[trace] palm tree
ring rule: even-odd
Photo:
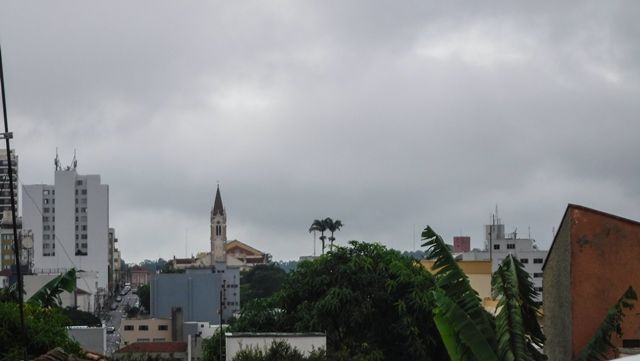
[[[327,229],[326,225],[325,220],[321,220],[317,219],[315,220],[314,220],[310,228],[309,227],[309,232],[315,232],[317,231],[321,233],[320,239],[322,243],[322,254],[324,254],[325,245],[325,241],[326,237],[325,238],[324,233]]]
[[[335,220],[335,221],[328,217],[324,219],[324,222],[326,227],[329,232],[331,232],[331,236],[329,237],[330,245],[330,249],[333,249],[335,239],[334,234],[337,231],[343,226],[343,223],[339,220]]]

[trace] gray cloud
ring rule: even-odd
[[[275,3],[174,2],[0,3],[0,37],[4,53],[10,117],[21,159],[21,178],[24,183],[51,182],[55,146],[67,160],[77,147],[81,173],[99,173],[111,188],[111,222],[118,230],[123,257],[129,261],[177,255],[191,253],[208,247],[208,213],[218,179],[230,217],[230,236],[247,241],[283,260],[312,253],[312,237],[306,231],[312,219],[327,216],[341,218],[346,225],[338,236],[340,244],[349,239],[379,241],[402,250],[413,248],[413,234],[429,223],[447,238],[460,234],[472,235],[474,245],[481,245],[482,227],[497,202],[507,226],[531,233],[543,247],[550,245],[551,229],[558,224],[567,201],[578,203],[638,219],[640,169],[636,163],[638,124],[639,7],[632,1],[534,4],[451,2],[444,5],[433,2],[284,2]]]

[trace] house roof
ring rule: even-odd
[[[187,342],[137,342],[126,346],[115,352],[120,353],[148,353],[153,352],[160,353],[183,352],[187,351]]]
[[[73,355],[69,355],[60,348],[56,348],[32,360],[35,361],[108,361],[108,358],[102,355],[92,352],[87,352],[81,357]]]
[[[265,253],[261,251],[248,245],[247,244],[237,240],[232,240],[234,241],[228,242],[226,243],[225,247],[225,251],[227,251],[235,247],[238,247],[246,250],[252,253],[254,253],[262,255]]]
[[[561,219],[560,225],[558,227],[555,235],[542,268],[543,270],[546,266],[547,261],[550,257],[551,253],[553,250],[560,232],[559,232],[567,215],[570,210],[579,210],[615,219],[622,222],[629,223],[635,225],[640,226],[640,222],[609,213],[580,205],[574,204],[569,203]]]

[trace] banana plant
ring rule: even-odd
[[[65,291],[72,292],[76,289],[76,271],[74,267],[68,271],[57,276],[46,284],[31,296],[27,301],[28,303],[40,306],[46,308],[57,307],[61,305],[60,294]]]

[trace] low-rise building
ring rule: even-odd
[[[144,285],[148,285],[150,283],[151,273],[146,269],[137,265],[134,266],[129,269],[130,275],[130,282],[132,287],[139,287]]]
[[[492,265],[491,261],[486,260],[472,261],[457,261],[458,265],[467,276],[471,286],[478,294],[485,308],[491,311],[495,310],[496,302],[493,301],[491,293]],[[437,271],[433,269],[434,261],[432,260],[423,260],[419,263],[426,269],[432,273]]]
[[[120,326],[121,344],[123,346],[144,342],[169,342],[174,340],[172,337],[172,332],[173,328],[171,319],[151,318],[137,318],[135,319],[123,319]]]

